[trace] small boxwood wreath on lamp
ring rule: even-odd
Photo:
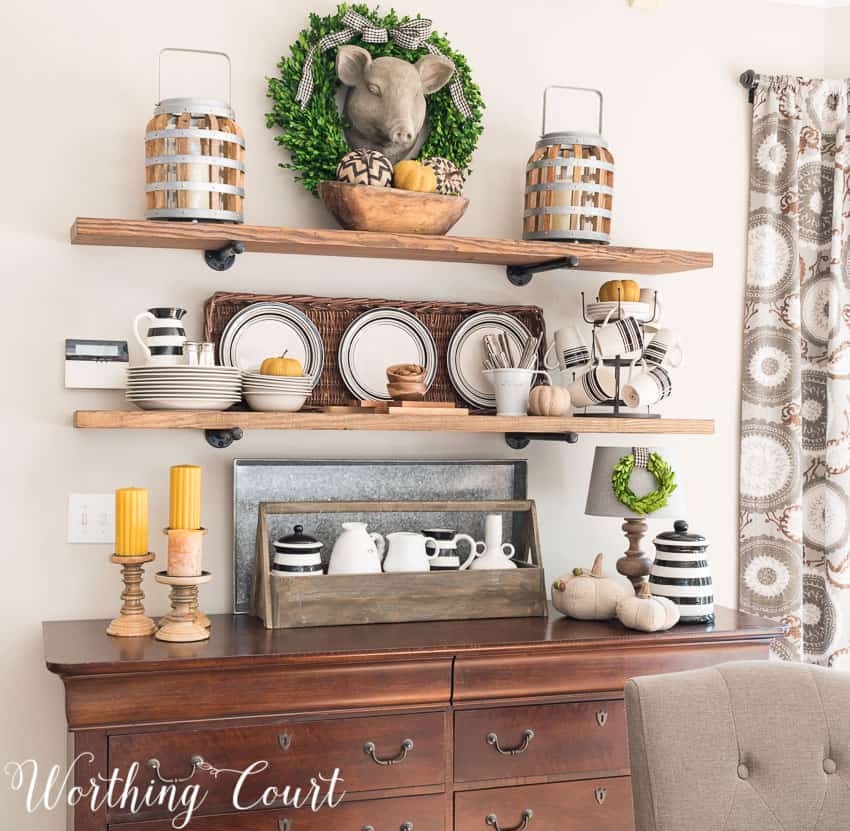
[[[284,132],[274,140],[289,151],[292,160],[279,166],[297,171],[296,180],[316,196],[319,182],[335,179],[338,162],[350,150],[343,132],[343,121],[337,106],[336,95],[340,85],[335,70],[335,49],[316,50],[312,64],[313,86],[309,101],[303,104],[297,97],[309,51],[324,37],[341,32],[346,28],[343,19],[349,8],[366,18],[378,28],[392,30],[410,21],[410,17],[399,17],[392,8],[386,15],[361,4],[341,4],[334,15],[323,17],[311,12],[309,28],[302,31],[290,48],[290,56],[282,58],[278,66],[281,76],[268,78],[268,96],[275,103],[266,118],[268,128],[281,128]],[[462,54],[453,49],[445,37],[433,31],[426,41],[452,61],[472,116],[465,117],[456,106],[448,86],[430,96],[427,109],[428,137],[420,152],[420,157],[440,157],[448,159],[467,175],[471,158],[483,129],[482,116],[484,105],[479,88],[472,80],[468,62]],[[389,56],[415,63],[427,50],[403,48],[390,40],[385,43],[372,43],[356,38],[352,41],[368,50],[374,58]]]

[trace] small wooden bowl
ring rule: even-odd
[[[424,382],[419,383],[407,382],[392,382],[387,384],[387,389],[388,393],[393,400],[405,400],[414,401],[424,399],[426,388]]]
[[[386,371],[388,381],[392,383],[424,383],[427,373],[424,367],[413,364],[397,364],[388,367]],[[412,369],[416,368],[420,371],[407,373],[401,371],[405,369]]]
[[[326,181],[319,184],[319,195],[323,203],[344,229],[350,230],[431,235],[445,235],[466,212],[469,200],[461,196],[447,196],[430,193],[422,193],[387,187],[361,185],[332,181]]]

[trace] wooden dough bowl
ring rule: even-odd
[[[343,228],[349,230],[436,235],[445,235],[464,214],[469,203],[468,199],[461,196],[448,196],[410,191],[393,188],[351,184],[332,180],[319,183],[319,195],[325,206],[334,216]]]

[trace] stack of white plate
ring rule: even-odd
[[[130,367],[127,371],[127,398],[142,410],[225,410],[241,400],[242,382],[240,370],[230,367],[201,367],[178,365],[174,366],[154,366]]]
[[[245,400],[253,410],[262,411],[294,412],[300,410],[316,384],[316,379],[312,376],[295,377],[267,375],[245,371],[243,375],[243,388]]]

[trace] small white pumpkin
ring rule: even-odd
[[[539,385],[532,389],[529,395],[529,410],[532,415],[556,417],[565,415],[569,410],[571,400],[569,391],[565,388],[548,385]]]
[[[592,569],[588,570],[580,568],[554,582],[551,594],[553,604],[558,611],[567,616],[582,620],[606,620],[615,617],[618,602],[634,594],[631,584],[626,578],[617,577],[605,577],[602,572],[603,553],[596,556]]]
[[[636,596],[623,599],[618,602],[616,610],[617,617],[623,625],[629,628],[646,632],[663,631],[669,629],[679,621],[680,613],[678,606],[668,598],[659,596],[653,596],[648,582],[643,582]]]

